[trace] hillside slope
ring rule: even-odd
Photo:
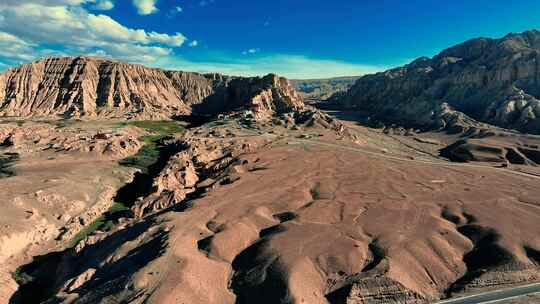
[[[303,102],[286,79],[271,74],[261,78],[245,78],[224,76],[219,74],[203,74],[175,71],[168,71],[92,57],[66,57],[62,58],[51,58],[24,65],[0,74],[0,116],[47,116],[98,118],[110,117],[155,119],[193,113],[210,114],[244,106],[262,112],[282,111],[302,107]]]
[[[337,100],[338,106],[365,111],[375,118],[389,122],[430,129],[469,124],[465,116],[502,127],[515,129],[525,132],[540,134],[540,73],[540,31],[534,30],[518,34],[510,34],[500,39],[477,38],[450,48],[431,58],[420,58],[407,65],[383,72],[362,77],[356,83],[346,94]]]
[[[354,76],[350,77],[341,77],[325,79],[290,80],[296,89],[303,97],[308,99],[325,100],[337,93],[347,91],[356,81],[359,77]]]

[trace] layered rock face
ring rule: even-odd
[[[200,114],[212,114],[217,111],[225,111],[243,106],[250,107],[254,104],[259,104],[258,111],[284,111],[303,106],[303,102],[286,80],[272,74],[262,78],[239,78],[213,74],[204,75],[196,73],[169,71],[91,57],[66,57],[64,58],[51,58],[24,65],[0,74],[0,116],[60,116],[65,118],[82,117],[91,119],[108,117],[153,119],[193,113],[195,106]]]
[[[342,93],[348,90],[356,82],[359,77],[337,77],[339,78],[319,79],[297,80],[291,80],[292,84],[296,87],[297,91],[307,99],[318,100],[325,100],[336,94]]]
[[[253,78],[225,78],[218,74],[206,75],[206,77],[212,77],[214,84],[214,93],[192,107],[193,112],[197,114],[214,114],[232,111],[233,110],[248,109],[260,115],[288,112],[287,111],[302,109],[304,105],[303,100],[291,85],[287,79],[271,74],[261,78],[257,77]]]
[[[461,120],[458,124],[468,124],[465,115],[481,121],[507,128],[513,128],[525,132],[540,133],[540,67],[538,63],[540,59],[540,31],[533,30],[519,34],[510,34],[501,39],[474,39],[446,50],[432,58],[420,58],[407,65],[384,72],[360,78],[347,94],[338,98],[337,103],[341,106],[365,111],[379,119],[402,124],[431,128],[441,128],[456,125],[455,119]]]

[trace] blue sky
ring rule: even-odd
[[[540,27],[540,1],[536,0],[467,0],[344,0],[338,1],[304,0],[16,0],[0,0],[0,70],[47,56],[76,55],[83,54],[109,57],[162,68],[243,75],[257,75],[273,72],[292,78],[314,78],[366,74],[403,64],[420,56],[432,56],[445,48],[475,37],[500,37],[510,32],[517,32]]]

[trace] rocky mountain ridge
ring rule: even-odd
[[[500,39],[477,38],[447,49],[432,58],[422,57],[404,66],[360,78],[350,90],[335,101],[341,107],[363,111],[375,118],[389,122],[431,129],[443,128],[456,125],[456,118],[461,121],[458,125],[467,127],[465,116],[505,128],[510,128],[525,132],[540,133],[540,54],[540,31],[532,30],[518,34],[510,34]]]
[[[175,115],[200,114],[211,114],[243,107],[262,113],[271,113],[299,108],[303,106],[303,101],[286,79],[272,74],[262,77],[247,78],[226,76],[218,74],[204,74],[176,71],[169,71],[93,57],[64,57],[62,58],[50,58],[24,65],[0,74],[0,115],[5,116],[83,118],[94,119],[115,117],[122,118],[153,119],[168,118]]]
[[[354,76],[349,77],[340,77],[325,79],[313,79],[291,80],[291,82],[295,87],[298,92],[306,99],[321,100],[325,100],[329,98],[335,94],[342,93],[348,90],[356,81],[360,77]]]

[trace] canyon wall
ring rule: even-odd
[[[477,38],[445,50],[432,58],[422,57],[404,66],[360,78],[348,92],[334,101],[341,107],[363,111],[372,117],[383,121],[432,129],[452,126],[468,124],[469,118],[506,128],[510,128],[532,133],[540,133],[540,65],[540,31],[533,30],[519,34],[510,34],[500,39]]]
[[[264,77],[243,78],[226,76],[218,74],[204,74],[176,71],[169,71],[92,57],[65,57],[46,59],[12,69],[0,74],[0,116],[83,118],[89,119],[110,118],[165,119],[175,115],[202,114],[213,114],[238,108],[245,108],[266,113],[292,110],[303,106],[303,101],[286,79],[271,74]]]

